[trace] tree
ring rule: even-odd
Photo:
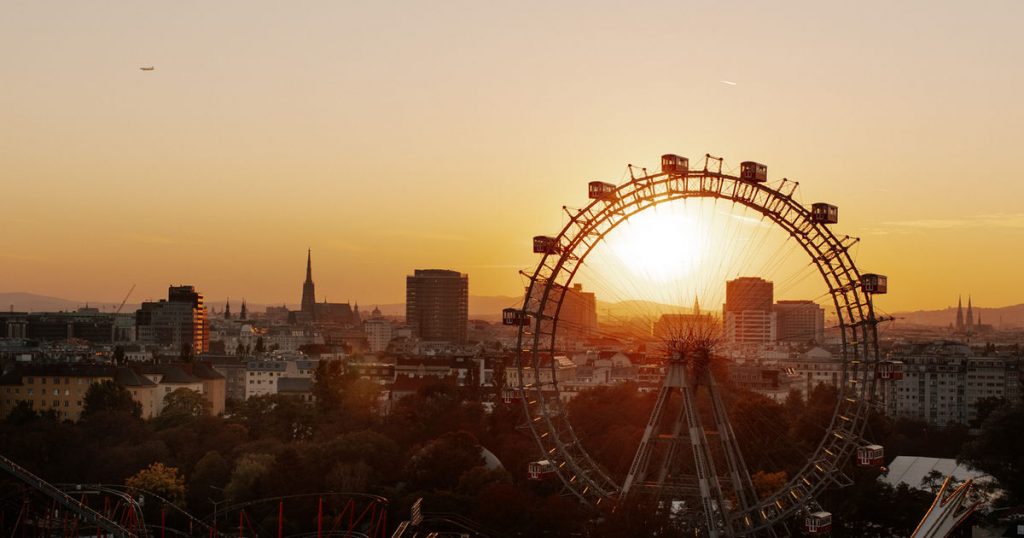
[[[82,417],[86,418],[104,412],[126,413],[136,418],[141,416],[142,408],[141,404],[133,399],[132,394],[124,387],[111,380],[101,382],[90,385],[84,397]]]
[[[320,360],[314,374],[312,390],[318,412],[323,417],[337,412],[341,407],[342,401],[342,394],[345,378],[342,362],[333,360],[328,361]]]
[[[161,463],[156,462],[127,479],[125,483],[128,487],[154,493],[179,506],[184,506],[185,494],[185,483],[183,478],[176,467],[168,467]]]
[[[1006,405],[993,411],[983,423],[979,435],[964,446],[959,459],[993,476],[1006,491],[1011,502],[1024,500],[1024,403],[1013,406]]]
[[[31,402],[24,400],[20,400],[11,410],[5,418],[5,423],[15,426],[22,426],[31,422],[41,417],[33,408]]]
[[[112,360],[115,365],[124,365],[126,362],[125,348],[121,345],[116,345],[113,351]]]
[[[255,353],[262,354],[265,350],[263,337],[258,335],[255,345]]]
[[[191,343],[182,343],[179,357],[182,362],[189,363],[193,361],[194,355],[194,351],[193,347]]]
[[[274,455],[257,453],[248,453],[240,457],[236,463],[230,479],[224,491],[226,499],[232,502],[238,502],[259,498],[261,484],[273,465],[275,460]]]
[[[449,432],[429,443],[414,455],[408,463],[407,469],[410,480],[416,487],[440,490],[452,490],[458,483],[461,476],[466,472],[485,463],[478,440],[466,431]]]
[[[175,390],[164,396],[164,406],[160,416],[180,418],[192,418],[209,415],[212,405],[203,395],[193,390],[183,387]]]

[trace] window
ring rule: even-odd
[[[31,388],[30,387],[27,391],[27,394],[28,396],[32,396],[34,392],[35,391]]]

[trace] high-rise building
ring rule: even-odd
[[[415,270],[414,275],[407,276],[406,321],[413,329],[415,335],[424,340],[443,341],[462,343],[466,341],[468,318],[468,275],[448,270],[428,269],[430,270]]]
[[[776,320],[773,308],[773,283],[757,277],[742,277],[726,282],[726,301],[723,307],[724,326],[726,341],[733,344],[754,345],[772,342],[776,340]]]
[[[179,350],[188,345],[194,353],[209,352],[210,327],[202,294],[196,292],[194,286],[170,286],[168,292],[168,299],[155,302],[144,302],[136,313],[136,322],[137,338],[140,343],[168,346],[173,350]]]
[[[548,303],[548,308],[553,309],[559,293],[564,292],[558,314],[558,334],[560,338],[583,338],[593,335],[597,329],[597,318],[596,297],[594,293],[583,291],[582,285],[577,283],[570,287],[565,287],[554,284],[549,292]],[[538,286],[532,289],[533,297],[539,304],[545,287]],[[526,287],[526,292],[530,294],[530,288]]]
[[[307,263],[305,280],[303,286],[301,302],[301,312],[307,315],[312,319],[315,319],[315,287],[312,279],[311,260],[311,250],[307,250]]]
[[[824,340],[824,309],[814,301],[804,300],[780,300],[773,306],[776,317],[776,337],[779,342],[820,343]]]

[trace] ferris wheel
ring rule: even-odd
[[[529,428],[544,458],[531,464],[531,478],[557,478],[568,491],[590,506],[607,506],[654,490],[666,501],[681,499],[695,531],[706,536],[775,535],[788,521],[802,517],[805,533],[820,533],[829,531],[832,517],[814,499],[829,486],[845,486],[852,481],[842,470],[853,455],[861,466],[881,466],[883,449],[862,437],[870,410],[879,405],[879,382],[897,377],[900,366],[880,358],[873,295],[887,293],[886,276],[859,272],[850,250],[859,239],[834,233],[830,226],[838,222],[838,208],[826,203],[802,204],[796,200],[797,183],[785,179],[769,183],[766,165],[743,161],[735,174],[723,170],[723,160],[706,154],[703,167],[691,169],[687,158],[671,154],[662,156],[660,173],[629,167],[630,178],[621,184],[589,182],[587,206],[566,211],[566,222],[558,235],[533,237],[533,251],[542,257],[528,279],[523,307],[504,309],[503,323],[519,327],[512,396],[522,404]],[[600,263],[590,263],[618,231],[645,215],[676,203],[710,203],[751,213],[760,226],[780,232],[802,259],[802,265],[825,290],[820,301],[828,307],[841,363],[835,382],[839,395],[830,419],[821,425],[818,446],[803,453],[804,464],[771,494],[757,494],[736,439],[719,382],[708,366],[714,338],[706,331],[675,332],[662,361],[655,404],[625,478],[612,475],[574,428],[567,404],[573,393],[559,377],[569,347],[564,334],[579,329],[576,320],[567,319],[581,276]],[[724,240],[711,240],[702,248],[711,253],[725,249]],[[700,257],[698,248],[668,262],[677,264]],[[622,271],[604,277],[606,283],[632,280]],[[706,414],[698,411],[697,391],[705,392]],[[710,283],[688,289],[694,295],[707,294]],[[711,235],[710,230],[692,237],[694,243]],[[710,442],[707,430],[714,430],[717,441]],[[690,280],[699,280],[700,268],[694,270]],[[755,245],[730,250],[744,253]]]

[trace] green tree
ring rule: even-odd
[[[232,502],[239,502],[259,498],[261,494],[261,485],[274,463],[275,457],[269,454],[255,453],[249,453],[241,456],[236,463],[224,492],[226,499]]]
[[[407,466],[407,472],[410,480],[416,487],[440,490],[452,490],[458,483],[461,476],[466,472],[485,463],[479,443],[475,437],[464,431],[447,433],[427,444],[412,457]]]
[[[258,336],[255,345],[254,351],[258,354],[262,354],[265,350],[264,344],[264,340],[262,336]]]
[[[179,506],[184,506],[185,496],[185,483],[177,468],[165,466],[161,463],[157,462],[131,476],[125,482],[126,486],[154,493],[166,499]]]
[[[131,393],[124,387],[111,380],[101,382],[90,385],[83,399],[83,406],[82,417],[87,418],[102,412],[125,413],[137,418],[141,416],[142,405],[134,400]]]
[[[33,408],[31,402],[24,400],[20,400],[11,410],[5,418],[5,423],[15,426],[22,426],[38,419],[40,416]]]
[[[959,459],[993,476],[1006,491],[1010,501],[1016,502],[1024,499],[1024,405],[1019,404],[1014,406],[1006,405],[993,411],[982,424],[981,431],[977,437],[965,445]]]
[[[194,417],[205,416],[209,414],[212,404],[200,393],[187,388],[179,388],[165,395],[162,414],[177,415],[184,415]]]
[[[321,360],[314,373],[312,393],[315,399],[318,415],[327,416],[337,412],[341,409],[345,379],[345,375],[342,362],[333,360]]]

